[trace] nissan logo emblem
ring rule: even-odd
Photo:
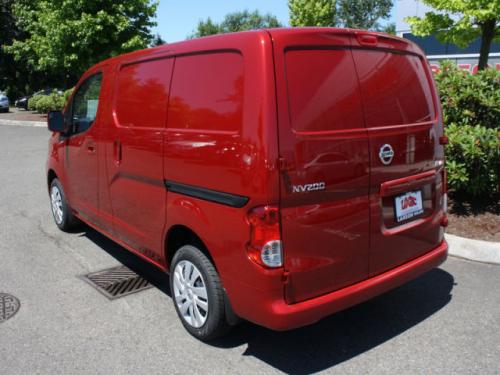
[[[394,155],[394,151],[391,145],[389,144],[384,144],[380,149],[379,153],[379,157],[381,161],[384,165],[388,165],[392,162]]]

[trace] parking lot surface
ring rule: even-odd
[[[197,341],[184,330],[175,312],[164,275],[95,231],[85,227],[79,232],[69,234],[58,231],[51,218],[44,168],[49,133],[44,128],[0,126],[0,293],[10,293],[20,301],[20,310],[10,318],[0,323],[0,374],[171,374],[184,373],[209,374],[280,373],[305,374],[315,372],[365,374],[390,373],[413,374],[433,373],[448,374],[500,374],[500,266],[477,263],[451,258],[441,267],[402,287],[305,328],[283,333],[275,332],[244,322],[227,337],[210,344]],[[111,301],[82,280],[81,275],[124,264],[152,282],[156,287]]]
[[[19,109],[11,106],[8,113],[0,113],[0,122],[3,120],[26,121],[46,122],[46,115],[24,110],[25,109]]]

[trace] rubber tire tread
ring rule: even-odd
[[[60,230],[67,232],[69,232],[76,228],[80,223],[80,222],[73,214],[70,206],[68,202],[63,188],[60,182],[57,178],[54,178],[50,184],[49,197],[50,198],[51,191],[53,186],[57,185],[61,195],[62,200],[63,212],[63,219],[61,223],[57,223],[54,216],[54,221]],[[52,213],[52,206],[51,211]]]
[[[225,314],[225,294],[218,274],[214,266],[205,254],[199,249],[192,245],[183,245],[175,254],[171,263],[170,274],[170,288],[175,309],[185,329],[194,337],[202,341],[211,341],[224,335],[232,328],[227,322]],[[202,275],[207,288],[208,302],[208,317],[206,321],[201,327],[197,328],[193,327],[186,322],[184,320],[179,312],[175,299],[173,285],[173,278],[175,267],[181,260],[188,260],[196,266]]]

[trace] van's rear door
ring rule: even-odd
[[[288,274],[285,294],[287,302],[292,303],[315,297],[357,282],[368,277],[369,243],[369,161],[367,133],[364,124],[360,93],[348,35],[329,32],[321,29],[310,29],[291,32],[272,31],[275,55],[278,109],[279,143],[281,159],[281,194],[280,201],[285,270]]]
[[[436,105],[435,90],[427,63],[413,45],[397,39],[359,34],[353,40],[353,56],[359,79],[366,127],[369,141],[370,177],[370,275],[375,275],[412,259],[436,247],[443,238],[440,223],[441,215],[443,148],[439,143],[442,130]]]

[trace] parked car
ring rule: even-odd
[[[53,92],[55,91],[59,94],[63,92],[59,89],[55,89],[47,88],[46,89],[38,91],[31,95],[24,96],[20,98],[15,101],[15,107],[20,108],[27,110],[28,110],[28,102],[31,97],[38,95],[49,95]]]
[[[8,97],[4,94],[0,94],[0,111],[3,112],[7,112],[9,111],[9,107],[10,105]]]
[[[127,54],[99,63],[87,71],[76,86],[65,112],[50,112],[48,118],[50,135],[47,165],[47,183],[54,219],[59,229],[68,230],[81,220],[169,274],[174,306],[186,330],[203,341],[222,335],[241,318],[278,331],[307,325],[394,288],[441,264],[448,257],[443,228],[447,225],[443,126],[436,89],[423,53],[413,42],[393,36],[349,29],[300,28],[245,32],[197,39]]]

